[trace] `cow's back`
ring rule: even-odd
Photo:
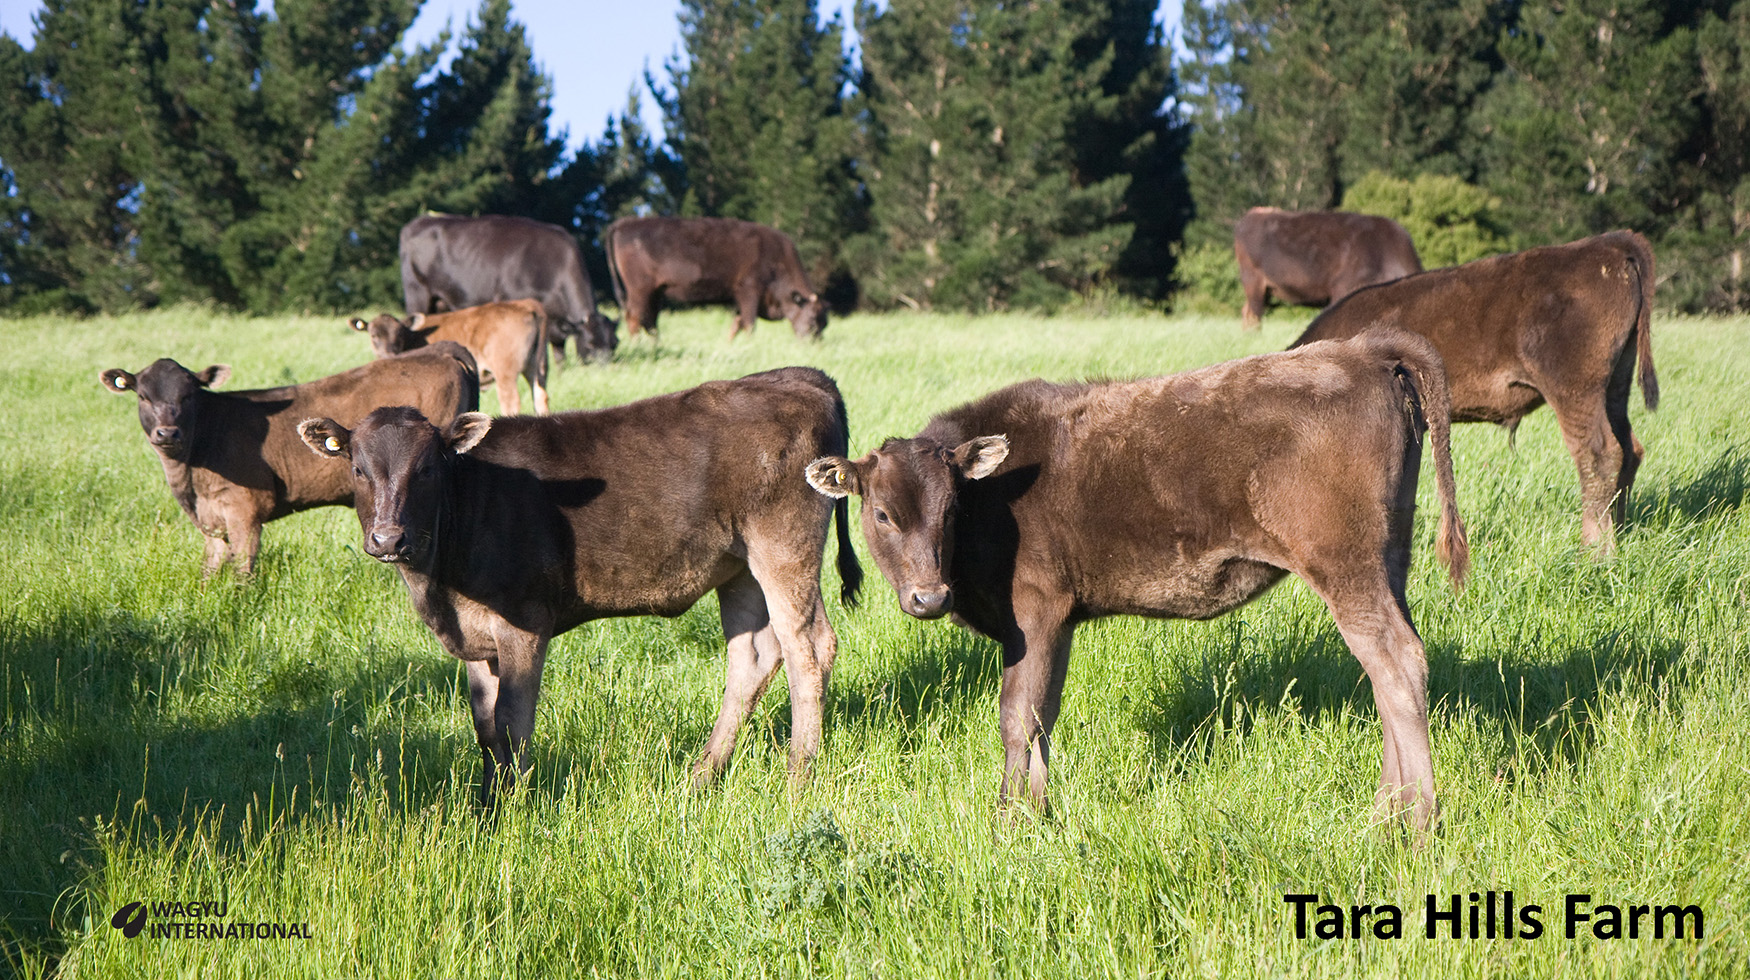
[[[351,504],[352,484],[349,468],[342,459],[312,455],[297,432],[298,423],[310,418],[331,418],[349,428],[378,407],[401,405],[414,406],[439,426],[447,426],[457,414],[478,408],[478,372],[472,356],[459,344],[442,342],[298,385],[223,394],[249,406],[233,413],[261,435],[238,441],[229,449],[240,457],[256,457],[272,473],[279,499],[272,518],[322,505]],[[231,465],[243,466],[242,458]]]
[[[1310,515],[1296,510],[1308,484],[1347,485],[1356,501],[1390,500],[1408,436],[1401,391],[1387,362],[1355,345],[1323,345],[1303,354],[1261,355],[1178,375],[1132,382],[1077,385],[1026,382],[936,418],[923,434],[948,446],[981,435],[1007,435],[1011,453],[995,474],[963,485],[956,525],[956,608],[976,627],[1001,634],[1004,609],[992,596],[1064,594],[1074,596],[1074,620],[1121,613],[1206,619],[1233,608],[1279,580],[1294,560],[1284,549]],[[963,577],[980,580],[974,597],[961,587]],[[1312,514],[1315,520],[1344,521],[1351,514]],[[1363,456],[1382,465],[1353,466]]]
[[[812,368],[786,368],[604,409],[496,419],[486,437],[466,458],[465,474],[471,561],[492,569],[506,591],[541,596],[561,609],[558,632],[599,616],[683,612],[702,593],[737,572],[749,513],[780,526],[819,525],[821,538],[809,544],[817,557],[823,543],[828,502],[808,487],[802,470],[815,457],[845,451],[839,393],[829,377]]]
[[[1425,272],[1359,290],[1322,312],[1290,347],[1298,347],[1315,341],[1351,337],[1378,326],[1407,330],[1430,339],[1444,361],[1450,379],[1454,421],[1512,422],[1543,402],[1536,375],[1539,363],[1578,365],[1595,359],[1608,370],[1608,358],[1589,358],[1573,347],[1601,342],[1621,347],[1646,304],[1645,281],[1650,278],[1650,254],[1643,239],[1631,232],[1618,232],[1566,244],[1542,247]],[[1581,324],[1605,324],[1613,336],[1602,339],[1576,329]]]

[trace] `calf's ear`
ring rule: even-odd
[[[490,416],[479,412],[468,412],[458,415],[452,423],[447,439],[451,449],[458,454],[465,454],[475,447],[490,430],[492,420]]]
[[[203,387],[210,387],[221,384],[229,378],[231,371],[229,365],[217,364],[208,367],[194,376]]]
[[[950,453],[950,462],[957,467],[965,478],[976,480],[990,475],[1008,457],[1010,448],[1005,435],[978,437],[964,442]]]
[[[115,368],[101,371],[99,375],[100,383],[107,389],[115,393],[126,393],[135,389],[136,378],[133,374],[123,369]]]
[[[435,325],[432,327],[426,327],[426,315],[423,313],[413,313],[407,324],[407,329],[417,332],[428,329],[435,329]]]
[[[820,493],[833,498],[845,498],[852,494],[862,494],[861,482],[856,463],[838,456],[828,456],[815,459],[805,467],[805,476],[809,484]]]
[[[316,455],[327,458],[349,456],[351,432],[333,420],[325,418],[311,418],[299,423],[298,432],[302,440]]]

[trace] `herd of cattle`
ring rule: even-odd
[[[577,244],[562,229],[518,218],[423,216],[403,229],[401,263],[408,318],[354,319],[379,359],[323,380],[258,391],[217,391],[225,366],[193,372],[170,359],[99,375],[108,390],[137,395],[140,422],[176,499],[206,538],[205,571],[252,569],[264,522],[329,503],[355,506],[367,554],[398,567],[415,609],[448,652],[467,663],[472,711],[482,755],[481,804],[525,771],[543,662],[551,638],[598,617],[681,614],[711,590],[718,595],[728,660],[722,709],[693,775],[703,785],[728,765],[738,729],[783,664],[793,711],[791,772],[805,774],[821,743],[824,697],[837,646],[820,587],[824,548],[835,524],[841,603],[854,606],[863,574],[849,537],[847,498],[859,495],[866,546],[908,615],[929,620],[946,614],[1003,645],[1000,726],[1006,757],[1001,793],[1045,809],[1050,745],[1076,625],[1111,614],[1208,619],[1253,600],[1292,571],[1320,596],[1372,683],[1384,735],[1376,810],[1426,829],[1437,815],[1427,713],[1427,662],[1405,596],[1423,431],[1429,432],[1440,510],[1435,550],[1459,588],[1470,560],[1449,447],[1452,421],[1491,421],[1508,427],[1547,400],[1580,473],[1584,540],[1608,552],[1643,452],[1626,415],[1635,362],[1648,408],[1658,401],[1648,333],[1654,258],[1642,237],[1625,231],[1424,273],[1405,231],[1385,218],[1254,209],[1234,229],[1248,327],[1260,318],[1267,289],[1289,302],[1331,303],[1288,349],[1165,377],[1098,383],[1023,382],[935,416],[916,437],[890,440],[852,460],[845,404],[833,379],[813,368],[783,368],[609,408],[547,415],[547,347],[574,336],[581,356],[611,355],[616,325],[599,313]],[[733,303],[736,336],[758,317],[789,319],[799,336],[818,336],[827,316],[787,236],[745,221],[645,218],[617,222],[603,238],[627,330],[653,331],[662,301]],[[476,412],[481,383],[497,380],[502,418]],[[537,416],[519,416],[518,375],[531,385]]]

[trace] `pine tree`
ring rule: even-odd
[[[870,195],[873,233],[860,244],[865,292],[877,304],[978,309],[1056,305],[1105,274],[1127,246],[1135,229],[1120,216],[1130,177],[1126,172],[1078,183],[1072,135],[1086,121],[1112,113],[1120,96],[1108,94],[1101,85],[1114,60],[1107,48],[1090,65],[1077,58],[1075,47],[1097,23],[1085,5],[1033,2],[894,0],[884,11],[860,2],[856,14],[863,45],[862,100],[868,114],[869,142],[859,165]]]

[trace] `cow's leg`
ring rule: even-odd
[[[227,560],[229,550],[228,543],[223,535],[212,535],[203,531],[204,550],[202,568],[202,578],[206,579],[214,576]]]
[[[761,547],[750,539],[748,568],[764,592],[771,628],[785,666],[792,712],[792,728],[789,764],[793,780],[805,777],[822,741],[824,697],[836,653],[836,637],[829,624],[819,586],[822,540],[814,540],[811,551],[806,544],[791,548]]]
[[[658,290],[653,288],[633,289],[628,285],[624,316],[629,337],[648,332],[654,339],[657,329],[658,314],[660,307],[660,295]]]
[[[1612,519],[1612,505],[1626,465],[1624,450],[1615,434],[1603,399],[1595,395],[1585,400],[1550,400],[1566,445],[1575,462],[1579,477],[1582,501],[1582,537],[1586,544],[1607,555],[1614,551],[1614,529]]]
[[[498,660],[493,659],[466,661],[469,680],[470,705],[482,759],[482,773],[478,797],[481,808],[490,809],[493,805],[500,764],[508,767],[511,757],[507,734],[498,724],[497,704],[499,689]]]
[[[494,616],[490,634],[498,656],[468,662],[471,708],[482,756],[481,806],[491,808],[498,788],[508,789],[530,766],[526,747],[532,734],[542,668],[549,635],[519,629]]]
[[[536,344],[527,375],[530,386],[535,414],[542,417],[551,413],[546,385],[549,363],[545,345]]]
[[[262,530],[262,520],[252,513],[231,514],[227,518],[226,539],[229,543],[230,557],[239,575],[246,577],[252,576],[259,549]]]
[[[498,369],[493,372],[496,379],[497,398],[501,415],[520,415],[521,399],[518,384],[518,372],[514,370],[506,370]]]
[[[1239,277],[1244,295],[1244,301],[1242,309],[1242,330],[1252,331],[1260,329],[1262,316],[1265,310],[1267,284],[1262,273],[1243,253],[1240,249],[1236,248],[1236,260],[1239,271]]]
[[[782,660],[778,642],[771,626],[764,593],[751,574],[745,571],[717,589],[722,627],[727,643],[727,661],[725,691],[719,715],[701,758],[694,765],[692,774],[695,787],[703,787],[724,770],[729,763],[739,729],[768,686]]]
[[[1632,432],[1628,412],[1635,355],[1634,342],[1632,336],[1625,344],[1613,369],[1605,394],[1604,410],[1611,433],[1621,457],[1621,461],[1616,476],[1616,489],[1612,511],[1614,524],[1620,527],[1626,522],[1629,497],[1639,467],[1644,456],[1644,448]]]
[[[1047,779],[1050,753],[1050,735],[1058,717],[1074,627],[1067,623],[1067,610],[1039,597],[1016,597],[1017,634],[1005,640],[999,723],[1005,752],[1005,769],[999,799],[1004,805],[1012,798],[1025,796],[1040,815],[1048,815]]]
[[[1382,726],[1382,761],[1380,782],[1375,797],[1375,812],[1381,819],[1400,814],[1418,831],[1430,829],[1437,815],[1427,709],[1427,669],[1424,646],[1404,610],[1402,595],[1396,596],[1382,574],[1371,589],[1326,590],[1315,580],[1312,584],[1325,600],[1348,647],[1368,674]]]
[[[745,331],[751,334],[755,326],[763,290],[758,284],[743,283],[735,291],[736,313],[729,340],[733,341],[740,333]]]

